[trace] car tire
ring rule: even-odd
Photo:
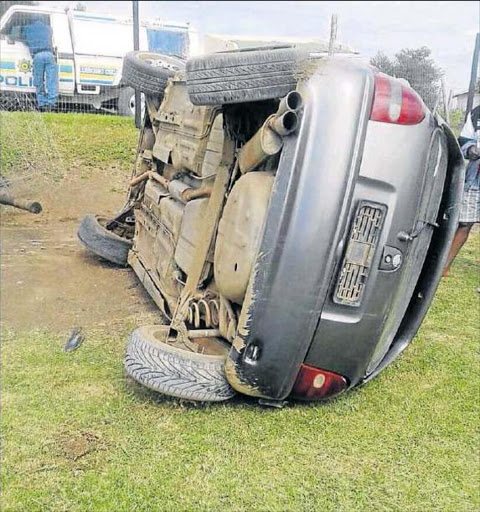
[[[216,105],[240,103],[280,98],[296,88],[297,80],[296,76],[299,63],[305,59],[307,54],[291,47],[265,49],[257,48],[219,53],[195,57],[188,60],[186,66],[186,80],[190,101],[196,105]]]
[[[127,374],[141,384],[153,390],[164,394],[183,399],[206,402],[217,402],[230,399],[235,393],[233,389],[228,383],[225,373],[225,364],[228,354],[228,347],[223,345],[221,341],[216,338],[216,342],[221,347],[218,355],[199,353],[168,344],[160,339],[159,332],[164,335],[166,326],[147,325],[138,328],[132,332],[127,345],[125,360],[125,367]]]
[[[156,53],[141,51],[134,51],[126,54],[123,61],[122,82],[127,85],[146,94],[159,96],[163,95],[168,79],[174,76],[176,72],[183,70],[185,65],[181,59]]]
[[[126,238],[120,236],[107,229],[105,226],[109,219],[100,216],[89,214],[83,218],[78,228],[77,235],[79,239],[85,247],[97,255],[110,262],[123,266],[127,266],[127,261],[128,253],[132,246],[132,241]]]

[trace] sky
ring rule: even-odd
[[[233,35],[314,38],[328,39],[330,18],[333,13],[338,15],[338,41],[349,45],[366,57],[371,57],[381,50],[391,57],[402,48],[416,48],[427,45],[431,50],[433,58],[444,71],[448,89],[460,92],[468,89],[472,56],[476,33],[480,31],[480,1],[474,1],[320,1],[272,1],[227,1],[223,2],[207,1],[157,1],[153,2],[139,1],[139,10],[141,19],[159,18],[170,21],[189,22],[195,28],[208,33]],[[130,1],[83,1],[88,11],[131,16],[132,8]],[[76,5],[76,1],[44,1],[40,4],[59,5]]]

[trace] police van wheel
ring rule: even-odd
[[[118,113],[123,116],[127,116],[132,117],[135,115],[135,90],[130,87],[125,87],[120,90],[118,101]],[[143,94],[141,96],[141,115],[143,119],[145,109],[145,98]]]
[[[184,69],[185,64],[181,59],[157,53],[141,51],[134,51],[126,54],[123,62],[122,79],[123,83],[132,87],[146,94],[153,95],[162,95],[166,87],[168,79],[174,76],[175,73]]]

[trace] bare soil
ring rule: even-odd
[[[109,174],[105,171],[99,170],[85,175],[75,173],[57,182],[39,177],[14,182],[11,187],[12,192],[23,198],[40,200],[44,211],[38,215],[1,205],[1,248],[0,271],[1,282],[0,315],[2,327],[18,329],[47,329],[56,332],[66,332],[75,327],[90,328],[97,327],[113,329],[128,322],[138,324],[159,322],[160,313],[145,291],[130,268],[119,268],[86,251],[76,237],[78,223],[86,213],[99,213],[112,214],[122,206],[129,177],[119,173]]]

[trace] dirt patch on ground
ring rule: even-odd
[[[59,449],[60,455],[68,459],[75,461],[88,454],[100,449],[105,449],[105,445],[101,442],[101,438],[93,432],[89,431],[82,431],[71,434],[72,433],[65,433],[59,436],[56,442]]]
[[[144,290],[130,268],[121,268],[111,265],[85,250],[78,240],[76,234],[78,222],[84,214],[94,212],[112,214],[123,205],[122,182],[128,181],[128,176],[109,177],[105,171],[100,171],[87,178],[78,175],[63,179],[59,183],[37,180],[31,180],[15,184],[14,191],[22,196],[38,200],[43,204],[44,210],[40,215],[34,215],[2,205],[1,232],[1,258],[0,262],[1,288],[0,315],[3,326],[18,329],[46,328],[55,332],[64,332],[74,327],[102,327],[111,328],[133,319],[139,323],[150,323],[160,320],[159,311]]]
[[[40,215],[29,215],[10,207],[1,207],[2,219],[2,224],[7,225],[53,224],[58,222],[77,221],[87,213],[99,213],[112,214],[120,209],[123,204],[130,176],[117,170],[111,170],[99,169],[83,171],[77,168],[73,168],[61,179],[54,181],[49,177],[39,173],[35,173],[31,176],[26,175],[8,179],[9,191],[17,197],[37,201],[41,203],[43,210]]]

